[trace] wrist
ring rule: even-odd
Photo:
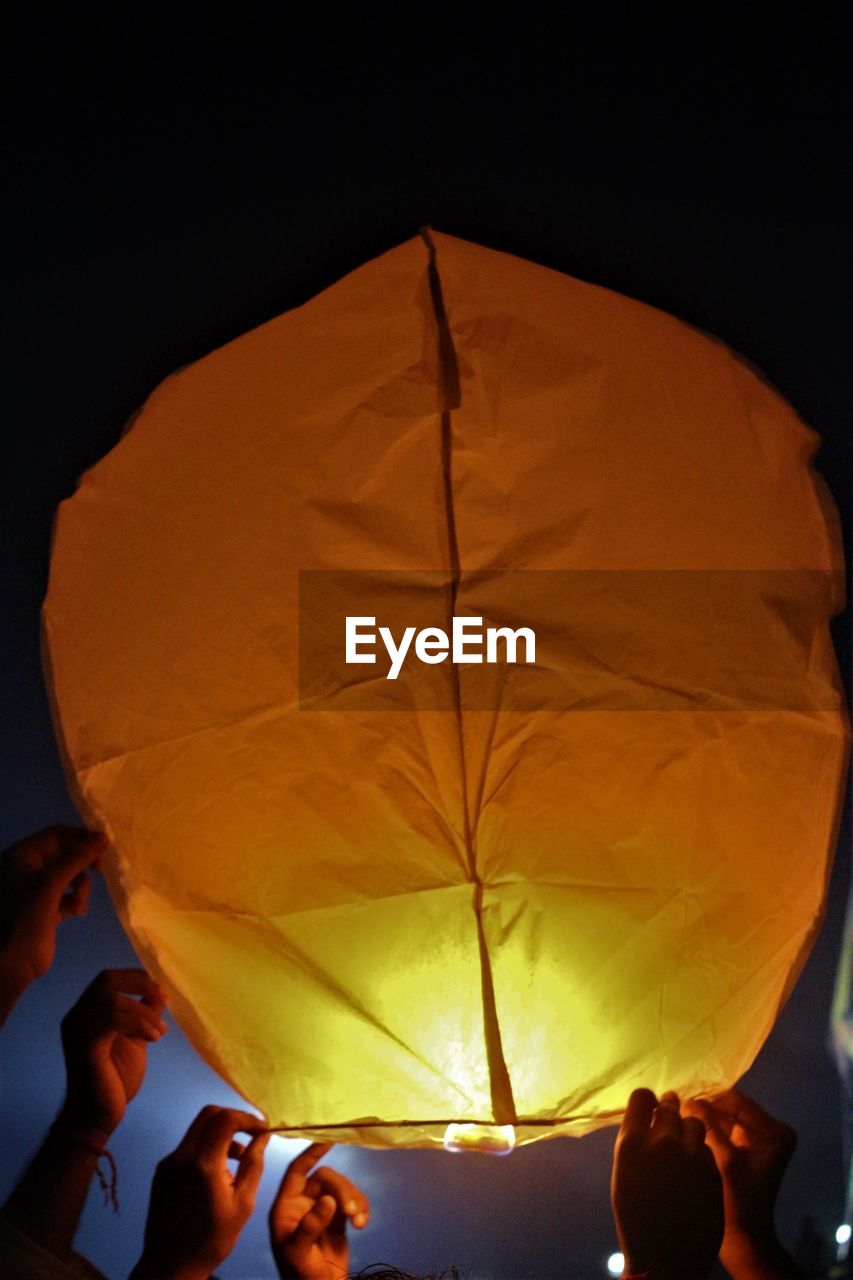
[[[65,1164],[79,1163],[95,1165],[103,1151],[103,1143],[94,1140],[85,1134],[60,1125],[51,1127],[45,1140],[45,1146],[51,1148]]]
[[[638,1262],[633,1263],[626,1257],[620,1280],[684,1280],[685,1272],[678,1267],[644,1266]],[[700,1277],[698,1273],[690,1276],[690,1280],[704,1280],[705,1271]]]
[[[687,1273],[683,1265],[662,1266],[634,1264],[626,1257],[622,1274],[621,1280],[684,1280]],[[689,1272],[690,1280],[703,1280],[711,1274],[712,1264],[710,1264],[701,1272],[691,1268]]]
[[[9,946],[0,951],[0,997],[4,1019],[31,982],[34,976],[31,969],[23,961]]]
[[[778,1280],[794,1280],[804,1274],[783,1247],[773,1229],[760,1232],[727,1232],[720,1251],[720,1260],[733,1280]]]
[[[208,1268],[195,1263],[180,1263],[173,1260],[159,1258],[148,1252],[143,1253],[130,1275],[128,1280],[209,1280],[212,1268]]]
[[[639,1264],[632,1265],[626,1258],[620,1280],[684,1280],[684,1272],[652,1266],[644,1267]],[[704,1280],[704,1277],[696,1276],[691,1276],[691,1280]]]
[[[66,1098],[50,1131],[60,1137],[73,1138],[103,1150],[112,1137],[117,1125],[102,1117],[95,1118],[83,1108],[76,1106],[72,1100]]]
[[[622,1272],[621,1280],[683,1280],[683,1276],[679,1273],[667,1270],[663,1270],[651,1268],[647,1270],[631,1270],[627,1269]],[[704,1280],[704,1277],[697,1277],[696,1280]]]

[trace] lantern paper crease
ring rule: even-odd
[[[169,988],[174,1015],[205,1059],[284,1132],[373,1145],[434,1145],[474,1124],[471,1143],[500,1148],[612,1122],[636,1085],[704,1095],[729,1087],[752,1062],[801,968],[820,923],[849,738],[827,619],[843,605],[841,540],[831,499],[809,462],[819,441],[777,393],[721,343],[639,302],[452,237],[426,232],[364,266],[316,297],[177,372],[156,389],[114,449],[85,475],[57,516],[44,624],[45,667],[67,774],[81,813],[110,833],[109,889],[143,963]],[[495,666],[407,661],[393,682],[382,667],[344,663],[343,618],[365,614],[400,636],[408,625],[449,627],[454,615],[536,632],[536,661]]]

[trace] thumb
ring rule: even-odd
[[[704,1100],[692,1100],[683,1107],[689,1114],[699,1118],[706,1125],[705,1142],[709,1146],[720,1169],[724,1167],[734,1148],[732,1143],[719,1122],[718,1117],[713,1106]]]
[[[253,1201],[255,1196],[262,1176],[264,1163],[264,1153],[272,1135],[267,1131],[252,1138],[239,1158],[239,1163],[234,1182],[236,1187]]]
[[[93,865],[106,846],[107,842],[106,837],[100,833],[87,833],[84,837],[67,845],[47,868],[39,896],[45,902],[57,908],[63,895],[75,879],[84,875]]]

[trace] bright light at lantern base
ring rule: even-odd
[[[444,1146],[447,1151],[454,1152],[478,1151],[496,1155],[506,1155],[511,1153],[515,1146],[515,1133],[512,1125],[498,1126],[470,1123],[452,1123],[447,1126],[444,1137]]]
[[[850,1224],[844,1223],[837,1228],[835,1235],[836,1243],[840,1245],[847,1244],[851,1239],[851,1234],[853,1234],[853,1229]]]
[[[620,1252],[615,1252],[608,1257],[607,1262],[607,1270],[609,1275],[614,1276],[621,1276],[624,1268],[624,1255]]]

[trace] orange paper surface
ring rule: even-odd
[[[518,259],[435,233],[404,243],[317,296],[165,380],[118,443],[59,510],[43,625],[49,680],[69,777],[82,812],[111,836],[110,890],[141,959],[170,989],[174,1013],[203,1057],[286,1131],[375,1145],[430,1145],[452,1124],[513,1125],[518,1142],[606,1124],[637,1085],[701,1095],[729,1087],[751,1063],[800,969],[819,924],[840,799],[848,733],[826,620],[840,608],[841,548],[831,501],[809,463],[819,441],[780,397],[723,345],[650,307]],[[300,687],[300,642],[322,614],[300,612],[300,583],[322,570],[352,575],[331,604],[358,601],[358,579],[430,575],[430,608],[523,623],[526,608],[542,637],[540,670],[436,666],[429,696],[412,670],[389,703],[381,672],[357,667],[345,686],[333,645]]]

